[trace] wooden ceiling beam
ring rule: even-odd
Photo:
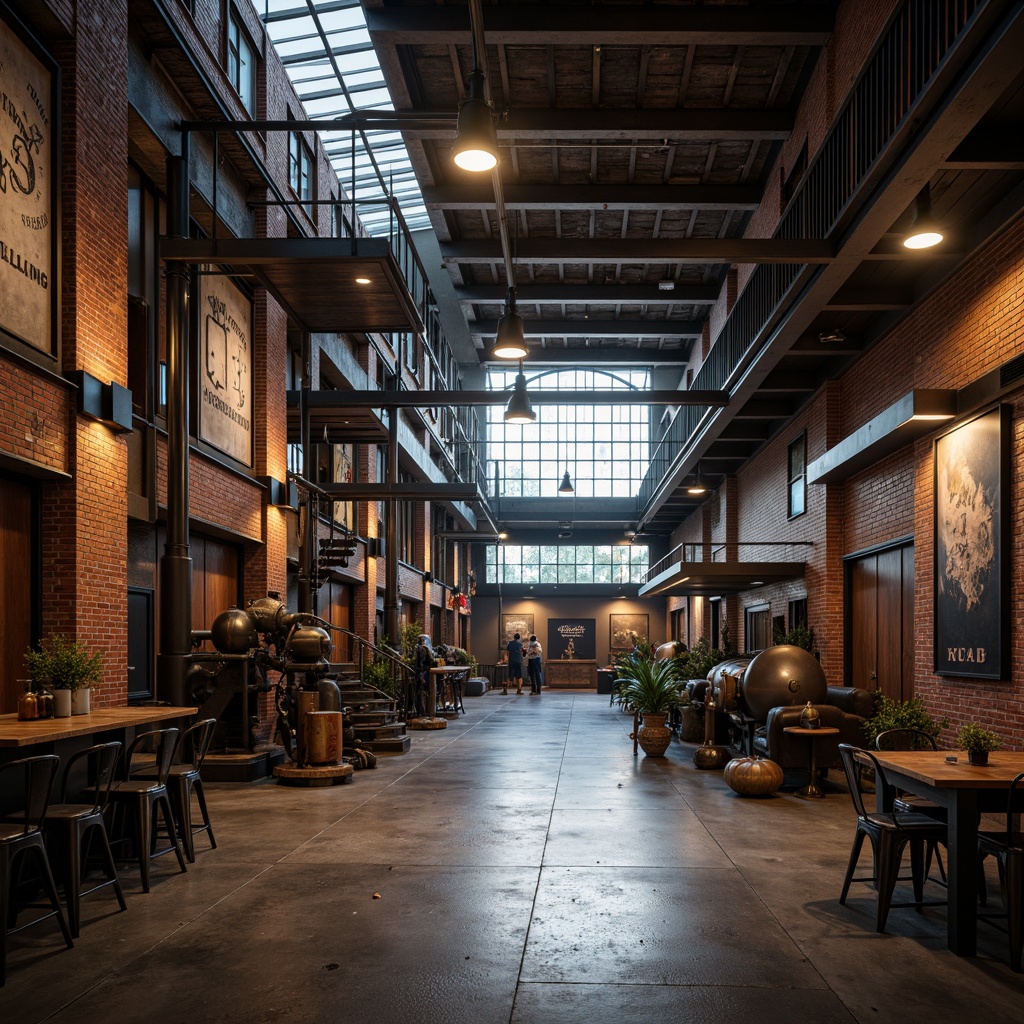
[[[648,211],[697,209],[702,210],[757,210],[762,200],[763,190],[760,186],[738,185],[599,185],[527,185],[505,184],[504,189],[505,209],[562,210],[615,210]],[[491,182],[426,186],[421,190],[427,209],[454,210],[469,210],[495,206]]]
[[[542,238],[520,239],[516,255],[518,263],[577,264],[612,263],[786,263],[827,264],[833,261],[835,251],[831,242],[817,239],[717,238],[687,238],[627,239],[598,237],[583,239],[558,239]],[[461,240],[440,242],[441,255],[446,263],[489,263],[503,260],[500,243],[490,240]]]
[[[600,5],[581,11],[580,7],[552,5],[507,5],[483,7],[483,29],[488,45],[567,45],[571,46],[634,45],[678,46],[690,45],[821,46],[829,41],[834,27],[834,12],[830,6],[791,4],[763,7],[693,7]],[[363,8],[367,26],[375,45],[430,45],[442,40],[467,45],[472,41],[468,6],[429,6],[412,8]]]

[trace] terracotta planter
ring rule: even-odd
[[[53,692],[54,708],[54,718],[63,718],[70,717],[72,713],[72,694],[70,690],[66,689],[55,689]]]
[[[80,715],[89,714],[91,710],[90,688],[86,687],[81,687],[71,693],[71,715]]]
[[[643,722],[638,733],[638,741],[646,756],[657,757],[664,756],[671,740],[671,730],[666,726],[667,714],[660,714],[648,713],[643,715]]]

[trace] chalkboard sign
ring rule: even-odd
[[[596,620],[592,618],[555,619],[551,617],[548,621],[548,645],[545,653],[548,660],[571,660],[575,659],[594,660],[596,656]]]

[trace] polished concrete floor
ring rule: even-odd
[[[490,694],[466,701],[467,714],[443,731],[414,733],[411,752],[356,774],[350,784],[323,789],[293,789],[269,782],[207,787],[219,848],[210,850],[201,836],[197,862],[182,876],[170,857],[156,861],[153,892],[142,894],[137,871],[124,872],[129,911],[119,914],[109,888],[84,902],[81,939],[66,952],[50,922],[12,937],[6,988],[0,990],[0,1023],[217,1022],[551,1024],[651,1022],[904,1022],[1019,1021],[1024,1015],[1024,977],[1009,971],[1003,934],[982,925],[979,956],[961,960],[944,949],[945,908],[892,911],[887,936],[873,932],[874,893],[858,884],[846,908],[836,902],[853,833],[853,807],[838,783],[822,801],[804,801],[790,791],[762,801],[736,797],[718,773],[693,767],[691,745],[673,742],[665,759],[633,758],[629,720],[598,694],[548,691],[539,697]]]

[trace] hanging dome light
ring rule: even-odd
[[[516,310],[516,295],[514,287],[510,287],[507,294],[503,315],[500,319],[497,326],[493,356],[500,359],[523,359],[529,354],[525,341],[523,320]]]
[[[695,471],[691,483],[687,485],[686,490],[687,494],[691,496],[701,496],[707,493],[707,487],[700,477],[699,468],[699,462]]]
[[[536,414],[533,410],[526,388],[526,377],[521,371],[516,377],[513,392],[510,398],[504,416],[505,423],[522,424],[533,423],[536,419]]]
[[[574,487],[571,480],[569,470],[566,469],[561,483],[558,489],[558,494],[566,496],[574,494]]]
[[[902,244],[909,249],[922,249],[931,247],[940,243],[944,237],[941,225],[932,215],[930,201],[930,187],[926,184],[916,198],[914,204],[914,211],[910,229]]]
[[[498,159],[498,148],[491,108],[484,96],[484,73],[478,68],[473,68],[468,79],[468,94],[459,107],[456,136],[452,151],[453,161],[462,169],[475,172],[489,171],[496,166]]]

